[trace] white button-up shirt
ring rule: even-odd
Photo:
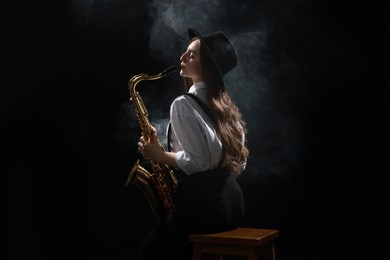
[[[170,108],[171,140],[171,151],[176,153],[176,160],[177,166],[187,174],[213,169],[217,167],[222,157],[222,143],[216,132],[214,123],[207,115],[194,99],[190,97],[184,96],[178,96],[172,103]],[[206,88],[205,82],[197,82],[187,91],[194,94],[203,101],[203,102],[208,107]]]

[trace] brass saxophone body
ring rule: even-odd
[[[173,211],[175,207],[173,199],[173,195],[178,183],[175,175],[168,165],[158,162],[152,160],[148,160],[150,165],[151,170],[148,170],[140,165],[140,159],[137,159],[128,176],[125,186],[127,187],[129,183],[131,183],[139,188],[144,194],[147,200],[157,222],[160,222],[165,215]],[[163,78],[180,69],[180,67],[172,66],[158,74],[154,75],[150,75],[144,73],[133,76],[128,83],[128,88],[130,95],[130,101],[133,103],[135,111],[139,121],[141,131],[146,140],[152,140],[155,129],[150,123],[148,117],[148,112],[139,93],[136,91],[136,87],[139,82],[146,80],[155,80]],[[160,144],[161,148],[164,149],[162,145]]]

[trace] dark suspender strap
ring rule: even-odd
[[[201,107],[204,111],[215,124],[217,124],[217,121],[215,117],[212,113],[210,109],[195,95],[191,93],[185,93],[185,95],[192,97]],[[167,145],[169,153],[171,150],[171,145],[170,147],[171,140],[170,142],[171,136],[171,124],[169,121],[168,126]],[[218,167],[218,168],[222,166],[222,161],[220,161]]]
[[[215,117],[212,113],[210,109],[195,95],[191,93],[186,93],[185,95],[192,97],[201,107],[204,111],[215,124],[217,124],[217,121]]]
[[[171,139],[170,141],[171,137],[171,133],[170,135],[171,129],[171,122],[168,123],[168,128],[167,133],[168,131],[167,138],[167,147],[169,152],[171,152]]]
[[[216,125],[218,123],[216,118],[209,108],[195,95],[191,93],[185,93],[185,95],[192,97],[201,107],[204,111],[214,123]],[[222,162],[222,159],[219,163],[217,168],[223,167],[222,166],[223,160]]]
[[[167,145],[169,153],[170,152],[171,152],[170,137],[171,134],[170,133],[171,124],[169,121],[168,126],[168,132],[167,139],[168,145]],[[221,168],[222,167],[223,161],[221,160],[218,164],[217,168]]]
[[[185,93],[185,95],[192,97],[201,107],[204,111],[210,118],[216,125],[217,123],[217,121],[215,117],[211,112],[209,108],[195,95],[191,93]],[[167,145],[169,153],[171,150],[170,144],[171,142],[171,124],[169,121],[168,126]]]

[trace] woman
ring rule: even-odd
[[[142,135],[138,143],[139,151],[145,158],[166,164],[174,168],[179,182],[178,188],[175,196],[175,210],[163,221],[157,224],[141,244],[138,253],[139,259],[191,259],[192,247],[188,240],[188,234],[194,232],[216,232],[231,229],[238,226],[244,214],[244,200],[241,188],[236,181],[236,177],[245,169],[247,158],[249,153],[245,143],[246,126],[236,105],[232,102],[224,85],[223,76],[237,65],[237,56],[232,44],[223,32],[217,32],[202,36],[198,31],[188,28],[190,42],[187,49],[180,58],[181,62],[181,69],[180,74],[184,79],[187,93],[178,97],[172,102],[170,110],[170,124],[168,128],[168,151],[162,150],[156,133],[152,142],[147,142]]]

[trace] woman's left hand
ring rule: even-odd
[[[157,161],[160,161],[160,159],[164,151],[163,150],[160,144],[160,142],[156,132],[154,132],[151,140],[147,141],[143,135],[140,138],[138,144],[138,149],[145,159]]]

